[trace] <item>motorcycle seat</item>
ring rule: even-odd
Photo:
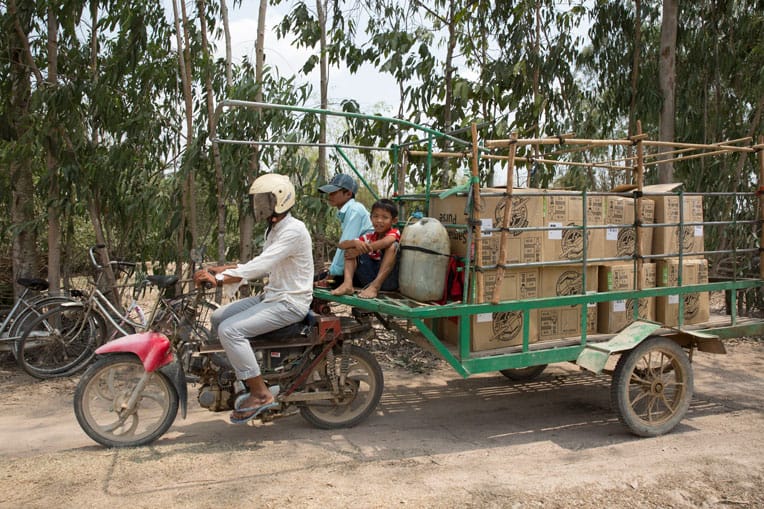
[[[317,321],[316,316],[313,311],[309,311],[307,315],[300,321],[258,336],[249,338],[250,343],[254,345],[258,345],[262,343],[283,342],[286,344],[293,343],[297,343],[304,344],[310,334],[310,329],[316,325]]]

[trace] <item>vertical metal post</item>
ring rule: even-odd
[[[582,284],[581,294],[586,296],[587,290],[587,277],[588,259],[589,255],[588,250],[588,237],[589,233],[588,220],[588,199],[587,189],[582,190],[582,205],[583,209],[582,224],[582,276],[581,280]],[[587,338],[588,308],[588,303],[581,304],[581,344],[585,346]]]
[[[427,153],[426,164],[427,168],[425,186],[426,184],[425,195],[425,209],[429,215],[430,205],[430,199],[432,180],[433,142],[433,134],[428,135]]]
[[[636,257],[635,262],[635,284],[634,288],[639,291],[643,289],[641,275],[643,271],[644,255],[642,251],[642,234],[643,236],[642,223],[643,219],[642,212],[643,195],[644,177],[644,151],[641,121],[637,121],[637,134],[639,138],[636,142],[636,184],[637,186],[635,200],[635,253]],[[634,307],[634,320],[639,318],[639,299],[636,299]],[[657,284],[657,264],[656,266],[656,286]],[[652,234],[654,235],[655,229]]]
[[[764,245],[764,195],[762,192],[764,189],[764,147],[764,136],[760,136],[758,140],[758,148],[757,153],[759,166],[758,185],[757,193],[759,198],[760,244],[760,277],[764,280],[764,251],[761,250]]]
[[[684,209],[684,203],[685,203],[683,190],[680,188],[678,193],[679,205],[679,221],[677,238],[678,240],[678,251],[679,257],[677,279],[677,287],[683,287],[683,283],[684,243],[685,224]],[[684,326],[684,319],[685,305],[684,307],[685,294],[681,293],[679,296],[678,305],[678,327],[681,328]]]

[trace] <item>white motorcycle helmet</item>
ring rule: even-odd
[[[260,176],[253,182],[249,190],[253,205],[253,212],[257,221],[265,221],[276,215],[284,213],[288,211],[294,206],[296,193],[293,185],[287,176],[273,173],[269,173]]]

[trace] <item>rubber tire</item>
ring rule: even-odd
[[[652,437],[664,434],[672,430],[682,419],[690,406],[693,390],[693,377],[692,366],[686,353],[675,341],[659,336],[652,336],[647,338],[635,348],[622,354],[616,365],[611,385],[611,404],[617,412],[619,421],[623,424],[634,434],[641,437]],[[667,383],[657,384],[661,378],[649,372],[643,373],[641,380],[651,382],[650,394],[643,390],[644,384],[632,379],[635,369],[639,369],[639,362],[649,355],[651,360],[656,354],[667,357],[672,366],[673,379],[679,387],[677,398],[673,399],[671,406],[663,404],[670,413],[667,417],[653,423],[641,417],[631,398],[631,391],[642,389],[643,392],[638,394],[640,401],[646,397],[649,401],[656,402],[663,401],[655,393],[657,386],[661,389],[656,393],[662,395]]]
[[[156,427],[149,433],[134,440],[117,439],[112,435],[101,432],[93,422],[88,418],[92,413],[86,407],[91,390],[98,391],[92,384],[97,384],[101,376],[106,376],[107,372],[119,366],[132,367],[143,373],[143,366],[136,355],[128,353],[120,353],[107,355],[100,358],[88,368],[81,378],[74,393],[73,405],[75,415],[80,426],[87,435],[98,443],[107,447],[131,447],[149,444],[163,435],[172,425],[177,415],[179,404],[179,397],[170,379],[162,371],[154,371],[153,376],[164,391],[169,403],[164,414]]]
[[[517,382],[524,382],[531,381],[537,378],[541,375],[548,365],[546,364],[540,364],[542,365],[531,366],[523,368],[512,368],[500,370],[500,373],[510,380]]]
[[[29,307],[21,311],[18,316],[14,319],[9,329],[9,336],[20,338],[13,342],[11,350],[15,360],[18,361],[18,347],[20,339],[24,331],[24,326],[30,324],[33,320],[64,303],[73,302],[79,302],[72,298],[63,296],[48,296],[39,298],[31,303]]]
[[[321,410],[326,408],[326,402],[320,402],[324,405],[313,405],[306,403],[299,409],[303,418],[314,426],[321,429],[336,429],[352,427],[363,421],[374,411],[380,400],[384,386],[383,372],[375,357],[368,351],[355,345],[350,345],[350,352],[351,362],[350,367],[351,373],[354,366],[363,365],[374,385],[371,389],[370,397],[364,404],[360,412],[345,420],[341,418],[341,414],[335,414],[332,420],[322,417]],[[355,397],[341,406],[349,406],[355,401]],[[325,365],[323,361],[315,369],[321,371]],[[340,353],[336,353],[336,362],[339,363]],[[331,390],[327,387],[321,387],[318,389]],[[335,405],[334,410],[342,407]],[[312,380],[309,375],[308,381]]]
[[[64,307],[58,306],[38,317],[29,323],[26,330],[17,343],[17,363],[24,371],[36,378],[47,379],[69,376],[81,370],[92,360],[105,332],[105,327],[97,317],[97,315],[91,314],[81,305]],[[87,335],[86,342],[82,343],[83,347],[71,360],[65,359],[61,364],[43,367],[33,365],[30,360],[36,342],[40,340],[39,332],[56,328],[51,323],[58,323],[58,316],[65,314],[70,315],[75,312],[81,313],[76,322],[78,328],[86,316],[88,323],[82,333]],[[30,355],[25,354],[29,347]]]

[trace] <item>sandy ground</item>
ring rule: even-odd
[[[649,440],[633,437],[620,425],[609,404],[609,377],[590,375],[569,364],[553,365],[534,382],[514,383],[495,373],[460,379],[446,364],[436,364],[425,374],[417,374],[382,357],[387,383],[377,412],[356,428],[333,431],[316,430],[297,415],[265,425],[233,426],[224,413],[212,414],[192,401],[188,419],[178,418],[170,432],[152,446],[111,451],[95,444],[78,428],[71,405],[77,378],[49,381],[31,379],[6,362],[0,369],[4,404],[0,419],[0,507],[144,508],[207,507],[508,507],[756,508],[764,505],[764,343],[754,340],[729,340],[727,355],[695,354],[695,396],[687,416],[671,434]]]

